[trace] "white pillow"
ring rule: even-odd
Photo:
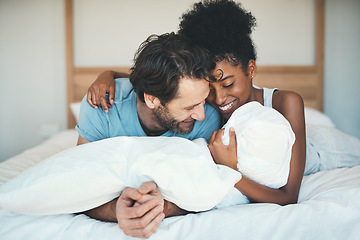
[[[173,137],[116,137],[74,147],[64,151],[38,164],[1,186],[0,191],[0,207],[19,213],[34,215],[62,214],[80,212],[96,207],[117,197],[126,186],[139,187],[141,183],[152,180],[156,182],[165,199],[175,203],[181,208],[191,211],[203,211],[213,208],[229,191],[241,177],[239,173],[227,167],[214,164],[205,140],[194,142],[183,138]]]
[[[313,108],[307,107],[304,108],[305,120],[305,124],[318,125],[330,127],[335,127],[335,123],[326,115],[322,112]]]
[[[240,172],[245,176],[259,183],[272,188],[279,188],[283,186],[287,183],[289,173],[292,147],[295,141],[295,135],[292,130],[291,126],[284,116],[274,109],[266,107],[257,102],[250,102],[242,106],[235,111],[223,128],[225,128],[224,135],[222,140],[225,145],[229,145],[229,128],[233,127],[236,133],[238,162],[237,167]],[[232,191],[231,201],[238,204],[243,197],[243,204],[249,201],[238,191]],[[230,197],[224,199],[229,206],[234,203],[229,203]]]
[[[77,123],[79,120],[80,112],[81,102],[74,102],[76,103],[71,103],[70,106],[70,108],[74,117],[75,117]]]

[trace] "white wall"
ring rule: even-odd
[[[315,62],[315,24],[315,9],[314,0],[273,0],[269,1],[263,0],[240,0],[245,9],[251,12],[256,18],[257,25],[252,34],[253,41],[257,49],[257,53],[258,57],[257,62],[258,65],[313,65]]]
[[[325,86],[324,107],[325,113],[331,117],[339,129],[350,134],[360,138],[360,0],[345,0],[341,1],[335,0],[326,0],[326,17],[325,70]]]
[[[64,7],[63,0],[0,0],[0,100],[2,107],[0,122],[0,162],[28,148],[36,145],[55,132],[66,128],[66,101]],[[105,0],[101,1],[91,0],[75,0],[75,64],[79,66],[131,64],[131,59],[140,42],[151,33],[158,33],[176,31],[181,13],[189,8],[193,0],[180,1],[154,0],[150,1],[142,0]],[[329,114],[341,130],[360,137],[360,113],[358,104],[360,100],[360,71],[360,50],[359,46],[360,38],[359,24],[360,20],[360,0],[326,0],[325,112]],[[313,10],[312,0],[275,0],[271,1],[261,0],[244,0],[244,6],[258,18],[258,27],[254,33],[254,39],[258,47],[260,64],[312,64],[314,60],[313,51]],[[291,48],[287,43],[295,41],[300,47]],[[109,21],[106,27],[99,23]],[[293,24],[298,24],[294,34]],[[279,30],[279,34],[272,33]],[[120,43],[127,40],[125,44]]]
[[[66,102],[65,79],[64,13],[63,0],[0,0],[0,101],[2,107],[0,121],[0,162],[28,148],[36,145],[43,141],[50,134],[66,127]]]
[[[179,18],[183,12],[187,10],[196,0],[150,0],[104,0],[100,1],[96,0],[74,0],[74,52],[75,58],[73,63],[77,66],[131,66],[133,62],[134,53],[142,42],[151,34],[159,34],[178,31]]]
[[[105,66],[132,65],[133,56],[139,45],[151,34],[160,34],[166,32],[177,31],[181,14],[189,9],[196,0],[171,1],[167,0],[124,0],[120,1],[114,0],[74,0],[74,26],[75,32],[74,36],[75,66]],[[315,61],[314,50],[315,46],[314,41],[315,34],[314,17],[314,0],[298,0],[294,1],[284,0],[241,0],[242,4],[247,10],[252,12],[257,19],[257,26],[253,34],[254,41],[258,51],[258,64],[267,65],[312,65]]]

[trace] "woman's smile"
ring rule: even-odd
[[[232,107],[233,107],[236,100],[233,101],[227,104],[220,106],[219,104],[218,108],[219,108],[221,112],[226,113],[230,112],[231,110],[232,112]]]

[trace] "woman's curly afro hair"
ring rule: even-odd
[[[250,36],[256,25],[256,19],[252,16],[251,12],[247,12],[240,4],[229,0],[206,0],[194,4],[192,9],[182,15],[178,33],[184,35],[190,39],[196,44],[209,50],[212,55],[215,62],[226,60],[236,66],[240,64],[244,72],[247,73],[248,62],[252,59],[256,61],[256,51],[254,45]]]

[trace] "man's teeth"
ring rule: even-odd
[[[233,102],[230,103],[224,106],[219,106],[219,108],[221,111],[225,111],[232,107],[232,105],[235,103]]]

